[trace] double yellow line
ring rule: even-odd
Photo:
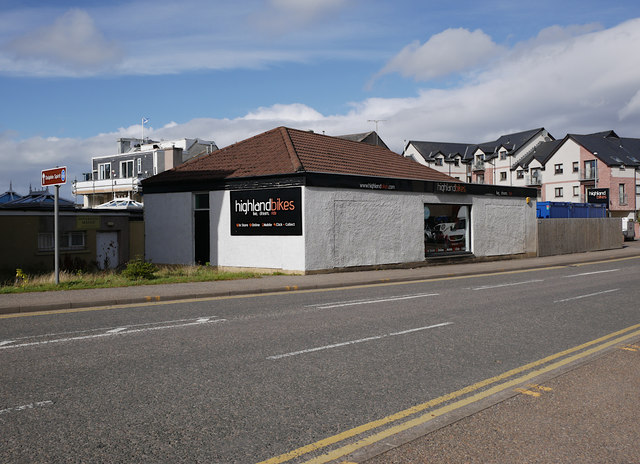
[[[308,460],[304,463],[313,464],[327,463],[350,454],[356,451],[385,439],[426,423],[436,418],[521,384],[541,375],[558,369],[636,337],[640,337],[640,323],[580,345],[549,356],[506,372],[421,404],[412,407],[375,421],[365,424],[275,457],[263,461],[257,464],[279,464],[331,446],[345,440],[372,432],[374,429],[387,425],[392,425],[380,431]],[[425,410],[430,411],[394,426],[393,424]],[[436,406],[466,395],[470,395],[435,410],[431,409]],[[507,379],[507,381],[481,391],[479,390]],[[526,373],[508,381],[511,377]]]

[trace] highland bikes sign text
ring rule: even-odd
[[[294,188],[234,191],[230,192],[231,206],[231,235],[302,235],[302,210],[301,187]]]

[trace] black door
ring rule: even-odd
[[[194,213],[195,237],[194,236],[195,248],[195,260],[196,264],[203,265],[210,262],[210,233],[209,214],[209,210],[196,210]]]

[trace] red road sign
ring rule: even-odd
[[[55,185],[65,184],[67,177],[67,168],[65,167],[52,168],[54,169],[43,170],[41,178],[42,180],[42,186]]]

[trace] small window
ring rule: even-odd
[[[120,164],[120,178],[130,178],[134,177],[134,163],[133,159],[128,161],[122,161]]]
[[[85,232],[81,231],[77,231],[75,232],[70,232],[63,235],[62,242],[62,247],[68,248],[72,248],[76,249],[85,247]]]
[[[503,171],[501,172],[500,173],[500,181],[506,181],[507,179],[507,172]]]
[[[140,174],[142,173],[142,160],[143,159],[139,158],[137,160],[137,173]]]
[[[101,180],[106,180],[111,178],[111,164],[109,163],[98,164],[98,169],[99,175],[98,179]]]
[[[573,189],[573,195],[574,197],[578,197],[580,194],[580,187],[578,186],[574,186]]]
[[[577,162],[573,162],[573,172],[579,172],[579,162],[575,161]]]
[[[53,235],[52,233],[39,233],[38,236],[38,249],[41,250],[50,250],[54,248],[54,244]]]
[[[517,179],[523,179],[524,177],[524,171],[522,170],[518,170],[517,173]]]
[[[505,160],[507,156],[507,155],[506,151],[502,151],[501,153],[500,151],[500,160]]]
[[[562,174],[563,172],[563,164],[555,164],[555,174]]]
[[[619,204],[622,205],[627,205],[627,201],[625,188],[625,184],[619,184]]]
[[[640,185],[636,185],[636,195],[640,195]]]
[[[436,166],[442,166],[443,164],[443,159],[441,158],[437,158],[435,161]]]
[[[556,198],[560,198],[563,197],[563,188],[561,187],[556,187],[555,190],[555,196]]]
[[[454,162],[454,166],[458,166],[460,165],[460,161],[459,159],[455,159]]]

